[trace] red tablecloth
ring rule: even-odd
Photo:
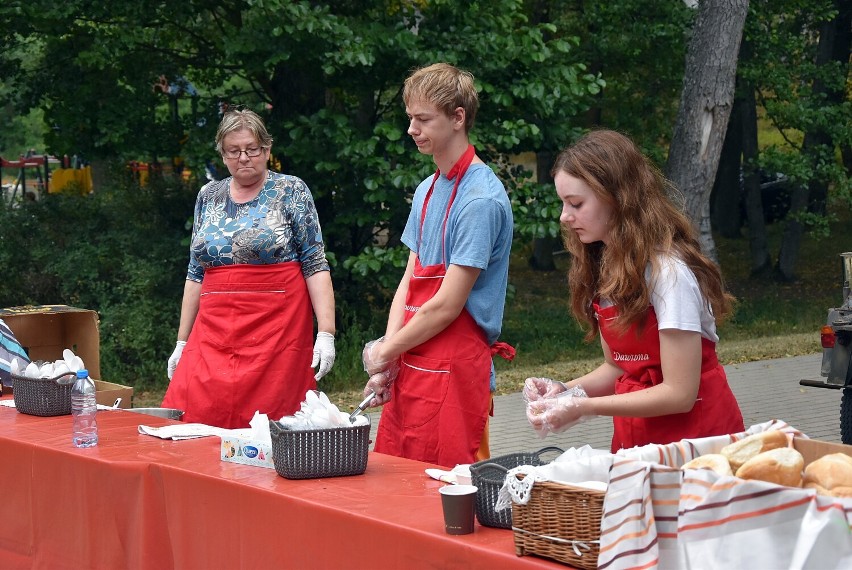
[[[425,476],[427,464],[371,452],[365,474],[359,476],[289,481],[271,469],[227,463],[219,459],[220,438],[214,437],[172,442],[137,433],[137,425],[162,426],[171,421],[122,411],[105,411],[98,414],[100,443],[96,448],[78,449],[71,445],[71,416],[37,417],[19,413],[13,408],[0,407],[0,563],[0,568],[222,569],[249,568],[480,568],[490,570],[509,568],[561,568],[558,564],[537,557],[516,557],[512,531],[477,525],[472,535],[454,536],[445,534],[438,490],[442,484]]]

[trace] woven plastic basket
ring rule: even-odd
[[[556,452],[555,457],[562,454],[563,450],[557,447],[546,447],[536,452],[522,452],[495,457],[475,463],[470,466],[471,476],[471,483],[478,488],[476,495],[476,516],[479,523],[485,526],[508,529],[512,529],[512,515],[509,509],[497,512],[494,508],[505,479],[508,470],[524,465],[538,466],[548,462],[542,460],[541,456],[549,452]]]
[[[276,471],[280,476],[290,479],[322,478],[363,474],[366,470],[369,446],[370,424],[348,427],[310,430],[290,430],[283,428],[279,422],[270,421],[274,463]]]
[[[11,376],[13,384],[13,396],[16,409],[21,413],[38,416],[54,416],[71,414],[71,393],[75,378],[75,374],[65,374],[50,378],[31,378],[13,374]]]
[[[596,569],[600,550],[601,522],[605,492],[548,481],[539,481],[532,486],[529,502],[525,505],[513,504],[512,509],[515,548],[517,556],[534,555],[552,559],[581,569]]]

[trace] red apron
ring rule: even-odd
[[[685,413],[643,418],[625,417],[613,417],[614,430],[611,451],[649,444],[666,444],[686,438],[700,438],[744,431],[743,419],[737,402],[728,384],[724,368],[718,363],[714,342],[702,337],[702,361],[699,390],[693,409]],[[618,314],[617,306],[603,308],[595,304],[601,335],[608,345],[616,364],[625,372],[615,383],[615,393],[619,394],[643,390],[663,382],[660,357],[660,343],[657,317],[653,307],[649,307],[644,324],[633,324],[624,334],[617,334],[610,325]]]
[[[445,329],[429,340],[401,355],[399,376],[392,386],[392,398],[383,408],[376,438],[375,451],[450,467],[474,462],[491,408],[489,379],[492,363],[492,352],[484,333],[467,310],[463,309],[459,316]],[[404,322],[408,322],[422,305],[437,293],[446,274],[444,245],[442,236],[442,263],[423,267],[417,257],[406,295]],[[470,147],[450,172],[448,178],[458,176],[445,214],[443,232],[460,182],[474,155],[474,147]],[[435,181],[440,173],[436,173],[426,197],[420,219],[420,234]],[[503,343],[495,343],[495,352],[513,355],[514,349]]]
[[[163,400],[163,406],[185,410],[183,420],[228,428],[246,428],[257,410],[273,419],[292,414],[299,409],[307,390],[317,389],[311,368],[313,323],[311,305],[299,262],[287,262],[273,265],[238,265],[211,268],[205,271],[198,314],[176,370]]]

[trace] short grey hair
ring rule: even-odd
[[[225,113],[218,127],[215,139],[216,147],[216,151],[221,155],[223,151],[222,145],[224,137],[231,133],[245,129],[251,132],[258,143],[263,148],[271,148],[273,140],[267,130],[261,117],[251,110],[244,109],[242,110],[230,110]]]

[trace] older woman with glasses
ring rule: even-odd
[[[317,212],[309,189],[300,178],[267,170],[272,140],[260,117],[250,110],[226,111],[216,133],[216,147],[231,175],[202,187],[196,201],[188,270],[175,349],[168,362],[169,386],[162,406],[185,410],[184,420],[227,428],[247,427],[256,410],[277,419],[298,410],[307,390],[316,389],[317,383],[334,365],[335,311],[333,289]],[[314,316],[318,331],[312,348]]]

